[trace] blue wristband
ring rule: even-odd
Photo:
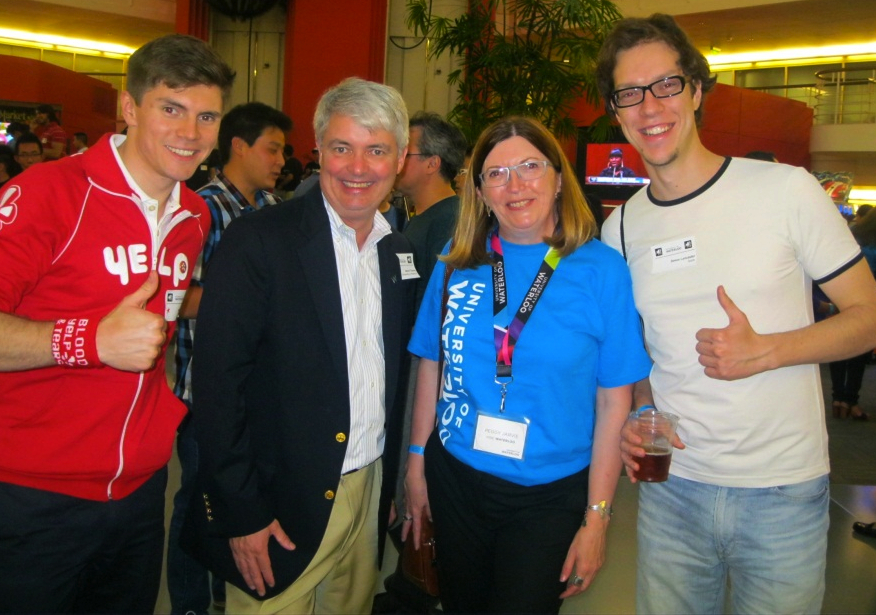
[[[411,453],[419,455],[424,455],[424,448],[423,446],[415,445],[410,445],[408,451],[409,449],[409,453]]]
[[[638,413],[647,410],[652,409],[650,410],[656,410],[655,406],[651,405],[644,405],[640,407],[634,412]]]

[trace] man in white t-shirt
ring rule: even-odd
[[[637,611],[711,613],[723,611],[726,587],[732,612],[820,612],[823,595],[828,521],[828,450],[818,363],[856,355],[876,345],[876,282],[840,215],[818,184],[805,170],[780,164],[719,156],[703,147],[697,131],[703,96],[714,84],[707,62],[668,15],[655,15],[647,19],[622,19],[603,45],[597,69],[598,83],[608,109],[644,160],[651,182],[605,222],[602,239],[625,255],[632,274],[635,297],[654,364],[650,379],[637,384],[636,404],[651,404],[681,417],[669,481],[639,486]],[[813,325],[811,290],[814,280],[839,307],[840,315]],[[644,454],[639,437],[625,430],[621,450],[629,475]]]

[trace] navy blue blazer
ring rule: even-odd
[[[350,424],[350,407],[345,335],[340,292],[330,224],[318,184],[303,196],[235,220],[227,228],[207,272],[197,320],[193,361],[193,426],[199,449],[199,480],[202,487],[190,506],[182,541],[184,547],[216,574],[256,597],[247,587],[233,561],[227,538],[251,534],[268,526],[275,517],[298,548],[288,552],[271,539],[269,550],[276,583],[264,598],[278,594],[298,578],[314,556],[326,530],[347,447]],[[406,348],[413,322],[416,279],[402,279],[398,253],[413,253],[408,240],[395,231],[378,242],[385,363],[386,442],[379,522],[380,557],[399,463],[409,357]]]

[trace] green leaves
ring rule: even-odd
[[[429,57],[437,57],[448,52],[460,56],[462,68],[451,72],[447,78],[449,83],[457,86],[457,104],[449,115],[472,143],[487,125],[507,115],[527,115],[536,117],[561,138],[575,136],[576,128],[569,115],[577,99],[583,96],[590,102],[598,104],[599,96],[595,85],[594,64],[602,40],[621,15],[615,5],[607,0],[470,0],[468,12],[454,19],[432,15],[430,0],[408,0],[407,24],[416,34],[428,37],[430,42]]]

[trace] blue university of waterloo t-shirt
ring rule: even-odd
[[[561,261],[522,332],[513,354],[513,382],[508,386],[504,416],[529,423],[523,459],[517,460],[473,449],[477,411],[498,414],[502,389],[495,381],[496,352],[493,337],[492,267],[453,271],[448,285],[449,295],[447,315],[441,332],[445,355],[445,388],[437,407],[439,438],[453,456],[474,468],[521,485],[544,484],[578,472],[590,464],[595,416],[596,387],[611,388],[635,382],[647,376],[652,364],[644,349],[639,319],[633,300],[629,273],[621,255],[594,239]],[[429,282],[408,349],[415,355],[436,361],[445,265],[439,261]],[[509,312],[515,313],[533,280],[547,252],[546,244],[518,245],[503,241]]]

